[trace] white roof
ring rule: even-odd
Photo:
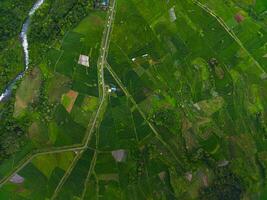
[[[84,66],[89,67],[89,57],[85,55],[80,55],[78,63]]]
[[[176,16],[174,7],[172,7],[169,11],[170,21],[172,22],[176,21],[177,17]]]

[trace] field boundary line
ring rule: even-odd
[[[72,162],[63,176],[57,186],[51,198],[51,200],[55,199],[57,196],[62,187],[68,178],[72,171],[76,165],[77,161],[78,162],[85,151],[82,151],[77,154]]]
[[[36,157],[41,155],[52,154],[60,153],[64,152],[75,151],[81,151],[87,148],[87,146],[90,141],[91,136],[95,127],[95,125],[97,121],[98,115],[99,115],[103,105],[105,101],[105,99],[103,99],[101,102],[101,103],[98,108],[96,115],[93,121],[93,123],[88,135],[86,136],[85,137],[85,142],[81,143],[82,144],[75,146],[77,147],[63,147],[51,150],[43,151],[38,152],[39,150],[36,151],[29,154],[28,159],[27,157],[23,160],[21,162],[21,164],[20,164],[6,176],[1,179],[0,184],[0,188],[16,173],[26,166],[32,159]],[[105,95],[103,98],[106,98]]]
[[[95,128],[96,122],[97,124],[97,119],[99,116],[103,106],[106,101],[106,95],[104,95],[100,105],[98,109],[92,125],[88,135],[84,137],[84,142],[79,145],[71,147],[60,147],[56,149],[44,151],[40,150],[40,152],[34,152],[29,154],[28,158],[26,157],[23,162],[23,160],[21,161],[21,165],[18,165],[16,169],[15,169],[5,177],[3,177],[0,183],[0,188],[16,173],[21,170],[34,158],[41,155],[52,154],[67,152],[71,151],[75,152],[76,151],[81,151],[86,150],[91,138],[91,136]]]
[[[98,68],[100,68],[101,74],[101,76],[98,76],[98,80],[101,77],[100,82],[103,85],[102,90],[101,101],[100,105],[99,105],[90,129],[88,133],[84,138],[82,143],[72,147],[63,147],[52,150],[43,151],[39,150],[29,153],[29,156],[19,162],[22,164],[17,165],[17,167],[5,176],[0,180],[0,188],[16,173],[26,166],[31,160],[37,156],[41,155],[59,153],[71,151],[81,151],[87,148],[88,145],[96,123],[97,123],[97,119],[101,113],[102,108],[104,104],[106,101],[106,90],[104,82],[103,69],[106,62],[101,62],[103,63],[99,63]],[[109,46],[111,30],[114,18],[114,11],[116,4],[116,0],[113,0],[112,5],[111,7],[110,5],[109,15],[107,15],[107,23],[109,23],[105,25],[109,28],[107,30],[106,27],[103,33],[104,34],[102,42],[102,45],[105,45],[105,47],[101,46],[100,49],[100,56],[102,59],[102,61],[106,61],[107,51],[108,51],[106,48],[108,44]],[[91,122],[91,119],[88,125],[88,127]]]
[[[246,48],[243,44],[242,42],[236,35],[228,26],[222,18],[220,17],[212,10],[207,6],[196,0],[192,0],[194,4],[201,8],[203,10],[208,13],[217,20],[217,21],[226,31],[236,42],[246,53],[254,62],[254,63],[259,69],[262,73],[266,73],[262,66],[258,63],[258,62],[251,54]]]
[[[112,32],[113,29],[112,29],[114,22],[116,10],[116,0],[111,0],[110,3],[109,9],[106,21],[106,25],[103,32],[102,43],[101,41],[100,57],[98,60],[98,73],[99,91],[103,92],[99,95],[102,99],[101,105],[108,102],[106,102],[106,90],[104,74],[104,69],[109,50],[110,41]],[[83,200],[86,194],[87,189],[87,185],[91,175],[96,163],[99,138],[99,130],[96,130],[96,150],[95,150],[93,159],[89,169],[88,172],[86,179],[84,183],[84,186],[81,198]],[[106,108],[106,103],[103,107]],[[88,146],[89,141],[88,139],[87,144]],[[100,89],[101,87],[102,85],[102,90]],[[101,112],[99,115],[102,114]]]
[[[90,178],[91,175],[96,163],[97,157],[97,151],[95,151],[94,154],[93,158],[91,162],[92,162],[89,168],[84,184],[83,192],[82,193],[81,200],[83,200],[86,194],[88,182]]]
[[[121,81],[117,75],[113,70],[109,64],[107,62],[106,67],[114,79],[118,84],[121,88],[125,94],[132,102],[141,115],[145,121],[149,126],[152,131],[155,135],[155,136],[169,151],[172,154],[176,161],[180,163],[179,159],[177,157],[170,147],[168,145],[161,137],[157,130],[155,128],[148,120],[146,116],[135,101],[131,94],[128,91]]]

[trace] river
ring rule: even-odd
[[[28,70],[29,66],[29,53],[28,46],[29,46],[28,42],[27,33],[29,28],[31,16],[36,12],[44,2],[46,0],[37,0],[36,2],[31,9],[28,14],[28,16],[22,27],[22,29],[20,35],[21,43],[23,48],[24,56],[24,71],[23,71],[16,76],[16,78],[9,83],[4,91],[0,96],[0,102],[2,102],[8,100],[11,95],[13,88],[17,81],[21,79],[24,75],[27,70]]]

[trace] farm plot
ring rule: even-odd
[[[28,74],[27,74],[25,78],[20,85],[19,89],[17,91],[16,96],[16,100],[15,104],[14,113],[13,115],[16,117],[19,117],[19,115],[23,115],[23,112],[26,112],[26,109],[30,106],[28,105],[32,104],[38,100],[39,93],[42,77],[42,75],[39,68],[35,68]]]
[[[230,148],[227,137],[238,135],[245,138],[256,132],[258,133],[253,139],[257,146],[250,145],[247,151],[260,151],[265,142],[263,138],[266,131],[259,131],[256,124],[256,112],[260,113],[261,118],[260,127],[264,127],[266,122],[264,109],[266,98],[263,91],[267,83],[263,78],[265,71],[251,56],[252,52],[246,50],[250,38],[242,38],[242,34],[236,34],[244,44],[243,47],[227,30],[218,20],[203,9],[191,1],[167,2],[159,2],[162,8],[160,12],[149,11],[151,1],[145,3],[135,0],[126,2],[118,1],[118,9],[111,41],[108,62],[122,84],[158,131],[168,148],[173,149],[175,155],[180,154],[186,149],[189,157],[201,149],[210,155],[215,162],[219,162],[224,159],[229,160],[237,159],[233,154],[228,153]],[[249,177],[256,176],[257,181],[250,178],[246,179],[247,189],[252,190],[258,187],[254,183],[260,180],[259,171],[255,168],[254,155],[250,159],[252,164],[243,170],[234,172],[243,178],[247,172]],[[193,164],[188,161],[183,161],[188,163],[179,173],[190,170]],[[184,141],[185,149],[179,149],[182,145],[179,141]],[[234,169],[241,160],[234,162],[232,168]],[[246,28],[244,23],[244,30],[260,30],[253,28]],[[253,92],[256,92],[253,98],[249,98]],[[254,172],[248,170],[250,167]]]
[[[43,198],[67,199],[216,199],[227,197],[231,199],[243,199],[259,198],[266,181],[266,174],[267,99],[266,90],[267,84],[265,69],[257,61],[258,57],[257,48],[261,48],[262,40],[254,40],[256,46],[252,46],[250,34],[255,38],[255,30],[261,32],[262,23],[245,19],[240,13],[232,18],[238,7],[230,7],[223,16],[227,26],[202,5],[190,0],[175,1],[135,0],[117,0],[117,8],[108,57],[104,67],[104,76],[105,90],[99,103],[97,72],[96,68],[104,22],[104,13],[97,11],[86,18],[75,28],[66,34],[61,47],[51,49],[49,60],[42,63],[40,68],[48,82],[41,86],[40,93],[47,95],[44,102],[55,105],[50,109],[52,118],[46,117],[41,120],[37,111],[29,129],[29,149],[38,146],[65,148],[81,144],[86,134],[89,140],[81,150],[75,150],[62,158],[55,155],[48,156],[34,160],[10,179],[22,182],[27,175],[24,171],[33,171],[32,178],[36,176],[45,187],[34,187],[34,193],[25,186],[28,192],[15,194],[13,198],[45,199]],[[8,193],[19,190],[10,183],[6,183],[0,196],[11,195]],[[64,174],[56,174],[55,183],[51,184],[52,188],[46,187],[57,168],[63,169]],[[11,161],[0,167],[0,175],[5,174],[10,166],[14,167]],[[228,6],[221,1],[217,1],[223,4],[222,9],[218,9],[220,16]],[[88,127],[91,123],[95,125],[93,130]],[[219,6],[203,0],[216,8]],[[83,62],[77,63],[82,54]],[[71,161],[76,161],[69,169]],[[58,59],[52,56],[54,51]],[[98,118],[92,118],[98,112]],[[253,51],[245,49],[254,47]],[[98,109],[99,104],[104,109]],[[233,30],[227,29],[231,25]]]
[[[169,162],[173,162],[177,164],[177,162],[171,158],[169,149],[163,147],[153,134],[149,126],[139,112],[128,98],[121,93],[122,88],[120,88],[107,72],[106,75],[106,83],[117,90],[110,93],[109,104],[99,129],[94,137],[97,141],[96,145],[89,145],[89,148],[97,149],[96,160],[90,175],[86,181],[84,196],[85,199],[92,199],[100,197],[104,198],[125,199],[130,199],[165,198],[172,197],[171,188],[165,181]]]
[[[136,135],[135,130],[131,116],[131,112],[127,104],[127,101],[121,99],[121,103],[120,101],[113,102],[117,105],[112,106],[111,104],[107,109],[104,119],[101,124],[100,130],[101,134],[99,141],[99,145],[100,149],[106,150],[110,150],[130,147],[136,145]]]
[[[215,14],[224,21],[227,26],[228,26],[229,30],[233,32],[241,42],[246,49],[257,62],[266,70],[266,65],[267,61],[265,56],[266,54],[266,50],[267,34],[265,26],[266,26],[266,17],[264,13],[266,9],[267,4],[261,0],[254,2],[244,2],[246,1],[238,2],[234,1],[230,4],[226,4],[225,2],[220,0],[215,3],[215,2],[207,0],[202,0],[201,3],[209,8],[211,12]]]
[[[51,198],[60,180],[68,169],[73,161],[75,154],[73,153],[61,153],[59,154],[50,154],[36,157],[28,164],[11,178],[8,183],[1,187],[0,191],[0,195],[1,199],[42,199]]]
[[[29,120],[25,126],[27,139],[23,149],[3,163],[0,168],[0,176],[3,177],[15,168],[21,162],[31,156],[33,151],[42,149],[49,150],[54,148],[81,145],[90,127],[88,126],[99,106],[98,93],[97,68],[97,62],[100,50],[99,51],[105,22],[106,12],[99,10],[91,10],[91,13],[74,28],[66,32],[62,41],[57,41],[49,49],[45,56],[39,59],[40,63],[35,64],[38,66],[23,79],[17,90],[18,96],[14,114],[19,120],[22,116]],[[89,56],[89,67],[78,64],[80,54]]]
[[[50,144],[58,146],[76,144],[81,143],[91,116],[97,108],[98,104],[97,68],[96,65],[99,54],[99,50],[104,23],[105,13],[100,11],[94,11],[78,24],[79,25],[66,34],[61,45],[60,50],[54,49],[50,50],[48,58],[43,65],[48,67],[43,71],[47,73],[48,79],[45,84],[45,90],[50,104],[56,105],[53,110],[52,119],[47,125],[47,130],[50,140]],[[88,68],[78,64],[79,55],[89,55],[90,64]],[[88,98],[92,98],[92,102],[89,102]],[[84,103],[80,102],[84,100]]]
[[[81,157],[71,172],[71,173],[67,178],[67,179],[62,186],[55,196],[57,199],[61,199],[65,200],[69,199],[78,198],[82,196],[84,187],[84,183],[90,170],[91,163],[93,163],[94,151],[92,150],[88,150],[83,152]]]

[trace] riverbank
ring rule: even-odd
[[[28,70],[29,66],[29,59],[30,59],[28,47],[29,47],[28,38],[27,34],[29,29],[30,21],[31,16],[35,13],[35,11],[39,9],[40,7],[44,2],[44,0],[37,0],[31,9],[28,13],[28,16],[25,22],[22,27],[21,33],[20,34],[21,44],[23,49],[24,59],[24,71],[21,72],[11,81],[9,83],[6,87],[4,91],[0,96],[0,102],[8,100],[8,99],[11,95],[13,88],[17,81],[21,79],[24,75],[24,73]]]

